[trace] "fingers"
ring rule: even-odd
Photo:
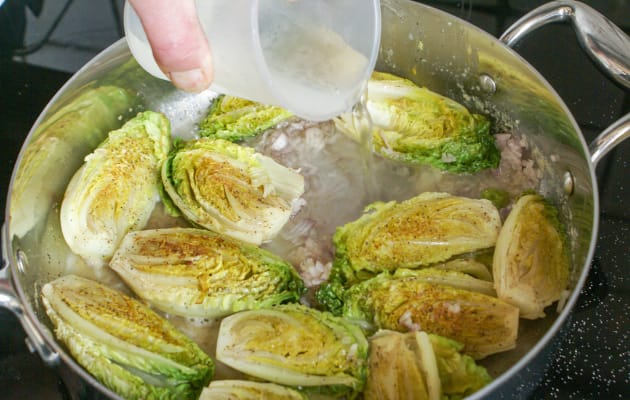
[[[197,92],[207,89],[211,84],[213,77],[212,59],[208,42],[198,21],[194,0],[129,0],[141,21],[152,49],[154,57],[161,70],[166,74],[176,87],[188,91]]]

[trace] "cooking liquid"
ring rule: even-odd
[[[365,196],[367,202],[372,202],[378,200],[378,188],[375,178],[375,174],[373,150],[373,125],[370,113],[367,108],[367,101],[368,93],[366,84],[362,94],[352,110],[352,121],[354,129],[359,133],[359,137],[361,148],[361,159],[363,171],[363,178]]]
[[[356,195],[356,189],[353,184],[365,176],[366,188],[381,196],[371,200],[402,201],[425,191],[440,191],[468,197],[479,197],[481,190],[488,187],[502,187],[514,197],[531,187],[537,187],[537,183],[524,178],[523,174],[509,171],[522,171],[522,166],[535,162],[528,158],[516,160],[517,164],[509,165],[498,173],[489,170],[470,175],[447,174],[428,166],[410,166],[373,156],[371,119],[365,105],[366,97],[365,92],[353,110],[354,124],[363,131],[361,147],[355,141],[336,131],[332,123],[323,123],[316,126],[312,123],[289,124],[258,137],[253,144],[262,153],[274,157],[283,164],[303,171],[309,190],[305,193],[306,205],[289,223],[284,232],[292,230],[304,233],[294,238],[296,242],[284,241],[282,233],[265,247],[286,259],[290,259],[298,269],[305,253],[324,263],[330,261],[330,243],[336,228],[358,217],[368,202]],[[34,283],[35,287],[62,275],[72,273],[99,281],[128,294],[133,295],[117,274],[107,267],[97,271],[86,266],[79,257],[71,254],[62,236],[59,221],[59,206],[52,208],[48,217],[40,222],[45,226],[34,230],[19,241],[30,262],[38,267],[39,283]],[[242,379],[244,375],[217,361],[215,355],[217,335],[220,321],[191,319],[166,315],[168,319],[203,348],[215,361],[217,368],[214,379]],[[156,208],[146,229],[152,229],[190,225],[185,220],[169,216],[160,202]],[[502,371],[508,368],[497,359],[486,366],[493,366],[493,370]],[[290,139],[282,150],[277,150],[276,143],[281,137]],[[41,320],[48,320],[39,302],[37,314]],[[312,226],[312,232],[294,228],[297,226]],[[383,182],[384,191],[376,192],[377,183]],[[311,252],[321,247],[320,256]]]

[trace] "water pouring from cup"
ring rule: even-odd
[[[360,98],[365,83],[373,71],[380,45],[380,0],[196,0],[198,18],[212,48],[214,67],[214,79],[210,89],[217,92],[283,107],[302,118],[313,121],[323,121],[350,110]],[[124,24],[127,42],[134,57],[145,70],[156,77],[167,79],[156,63],[140,20],[128,2],[125,7]]]

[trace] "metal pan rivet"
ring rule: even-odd
[[[570,171],[566,171],[564,174],[563,179],[563,186],[564,190],[567,195],[571,195],[574,193],[575,183],[575,179],[573,175]]]
[[[496,92],[497,88],[496,83],[492,77],[486,74],[481,74],[479,78],[479,81],[481,89],[485,92],[489,94],[493,94]]]
[[[20,273],[25,274],[27,265],[28,265],[27,260],[25,253],[21,250],[16,251],[16,256],[17,268]]]

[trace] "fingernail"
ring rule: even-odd
[[[168,74],[171,81],[175,86],[183,90],[191,92],[200,92],[208,88],[210,84],[210,81],[202,69],[194,69],[186,71],[171,72]]]

